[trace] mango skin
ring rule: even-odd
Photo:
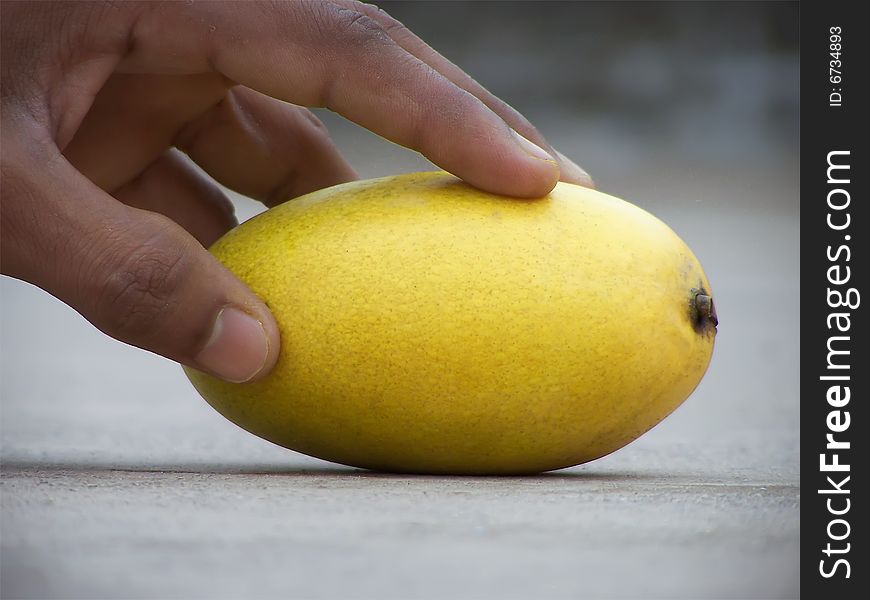
[[[513,200],[479,191],[440,171],[355,182],[321,190],[282,204],[229,231],[210,251],[267,303],[279,324],[283,346],[272,374],[257,383],[230,384],[189,368],[185,371],[200,394],[226,418],[254,434],[287,448],[334,462],[383,471],[448,474],[517,474],[541,472],[580,464],[613,452],[652,428],[687,398],[704,374],[712,354],[716,327],[698,318],[693,296],[700,290],[710,294],[710,286],[694,254],[664,223],[632,204],[587,188],[561,183],[545,199]]]

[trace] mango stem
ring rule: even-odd
[[[705,318],[710,320],[714,327],[718,326],[718,319],[712,297],[706,294],[698,293],[695,297],[695,306],[698,312],[700,318]]]

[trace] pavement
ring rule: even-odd
[[[797,159],[789,149],[750,153],[725,148],[719,157],[634,142],[634,138],[550,112],[537,122],[563,152],[579,158],[604,190],[640,204],[670,224],[695,251],[711,280],[721,322],[711,367],[695,394],[663,423],[626,448],[590,464],[538,476],[499,478],[410,476],[373,473],[326,463],[270,445],[227,422],[199,398],[176,364],[105,337],[65,305],[29,285],[4,277],[0,283],[0,436],[2,440],[0,502],[0,595],[4,598],[666,598],[795,598],[799,596],[799,224]],[[326,115],[340,145],[364,177],[430,168],[425,160]],[[260,211],[252,201],[235,198],[241,219]]]

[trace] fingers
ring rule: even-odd
[[[240,86],[231,90],[220,103],[197,119],[187,124],[176,136],[175,143],[209,174],[225,186],[261,201],[270,206],[309,192],[356,179],[357,175],[334,145],[322,123],[307,109],[282,102]]]
[[[180,227],[162,215],[129,207],[114,200],[77,172],[62,156],[45,152],[40,156],[29,149],[21,151],[6,143],[3,156],[2,219],[3,272],[38,285],[72,306],[100,329],[118,339],[237,383],[263,377],[277,361],[279,338],[277,326],[264,303]],[[174,170],[176,165],[169,163],[156,168]]]
[[[220,189],[196,171],[177,150],[169,150],[132,181],[115,191],[112,195],[118,200],[129,206],[158,213],[170,218],[198,240],[203,246],[208,247],[236,224],[233,205]]]
[[[182,77],[163,75],[122,75],[111,76],[103,85],[72,139],[63,149],[64,156],[82,173],[101,188],[111,193],[130,182],[170,147],[178,131],[220,102],[227,92],[228,85],[224,78],[213,74],[201,74]]]
[[[339,153],[320,121],[307,109],[288,104],[239,86],[228,91],[225,79],[212,75],[180,77],[162,75],[115,75],[103,87],[75,136],[63,152],[70,162],[96,184],[117,197],[116,190],[128,184],[173,145],[178,146],[220,183],[245,195],[262,200],[269,205],[321,188],[355,179],[356,174]],[[144,207],[140,201],[135,206]]]
[[[362,3],[355,0],[330,0],[335,3],[364,14],[378,22],[389,36],[401,47],[440,73],[457,86],[471,93],[515,130],[531,141],[545,149],[558,160],[562,181],[594,188],[592,180],[585,170],[549,145],[544,137],[524,116],[508,104],[490,92],[460,68],[432,48],[400,22],[375,5]]]
[[[354,10],[329,3],[314,2],[254,4],[228,3],[161,6],[147,12],[138,21],[133,36],[137,43],[120,67],[128,71],[154,70],[180,72],[216,71],[239,83],[291,103],[309,106],[324,106],[397,143],[420,151],[435,163],[476,186],[497,193],[528,197],[546,195],[560,177],[555,157],[512,131],[506,123],[480,100],[398,45],[377,21]]]

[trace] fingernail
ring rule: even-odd
[[[556,162],[553,156],[543,149],[518,133],[517,131],[511,128],[510,130],[521,148],[529,155],[537,159],[553,163]]]
[[[556,149],[556,154],[560,161],[561,180],[570,183],[574,183],[583,186],[591,188],[595,186],[594,181],[584,169]]]
[[[269,352],[269,341],[264,327],[257,319],[234,307],[225,307],[219,313],[214,323],[211,335],[205,346],[196,357],[196,361],[199,366],[224,380],[235,383],[250,381],[262,370],[266,363]]]

